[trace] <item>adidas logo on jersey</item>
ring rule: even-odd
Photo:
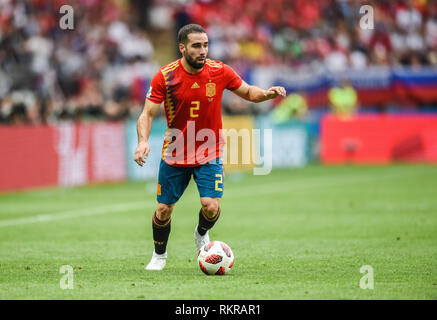
[[[191,87],[192,89],[196,88],[200,88],[200,87],[197,83],[196,81]]]

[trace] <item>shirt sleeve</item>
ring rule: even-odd
[[[224,65],[224,80],[226,84],[225,88],[232,91],[238,89],[241,85],[243,81],[237,73],[229,66],[225,64]]]
[[[151,82],[150,87],[147,93],[146,98],[150,100],[151,102],[159,104],[165,99],[165,83],[164,78],[161,72],[162,71],[158,71],[153,78]]]

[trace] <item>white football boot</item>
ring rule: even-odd
[[[194,232],[194,236],[197,250],[199,251],[201,248],[201,247],[210,242],[208,231],[203,236],[198,233],[198,227],[197,225]]]
[[[157,252],[153,251],[152,259],[146,267],[145,269],[148,270],[161,270],[165,267],[166,263],[167,256],[167,252],[166,252],[163,254],[157,254],[155,253]]]

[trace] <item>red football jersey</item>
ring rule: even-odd
[[[187,73],[180,59],[161,68],[152,79],[147,98],[154,103],[164,102],[165,113],[168,127],[164,137],[162,152],[162,159],[170,165],[179,166],[193,166],[203,164],[222,155],[222,150],[225,142],[220,133],[222,127],[221,108],[222,94],[225,89],[236,90],[241,86],[242,80],[231,67],[219,61],[214,61],[206,58],[206,63],[201,71],[195,74]]]

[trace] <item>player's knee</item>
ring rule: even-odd
[[[174,205],[170,205],[162,203],[158,203],[156,211],[157,218],[162,221],[169,219],[171,216],[172,210],[173,212]]]
[[[214,218],[218,212],[219,210],[219,201],[215,199],[210,199],[212,200],[202,202],[202,208],[205,215],[209,218]]]

